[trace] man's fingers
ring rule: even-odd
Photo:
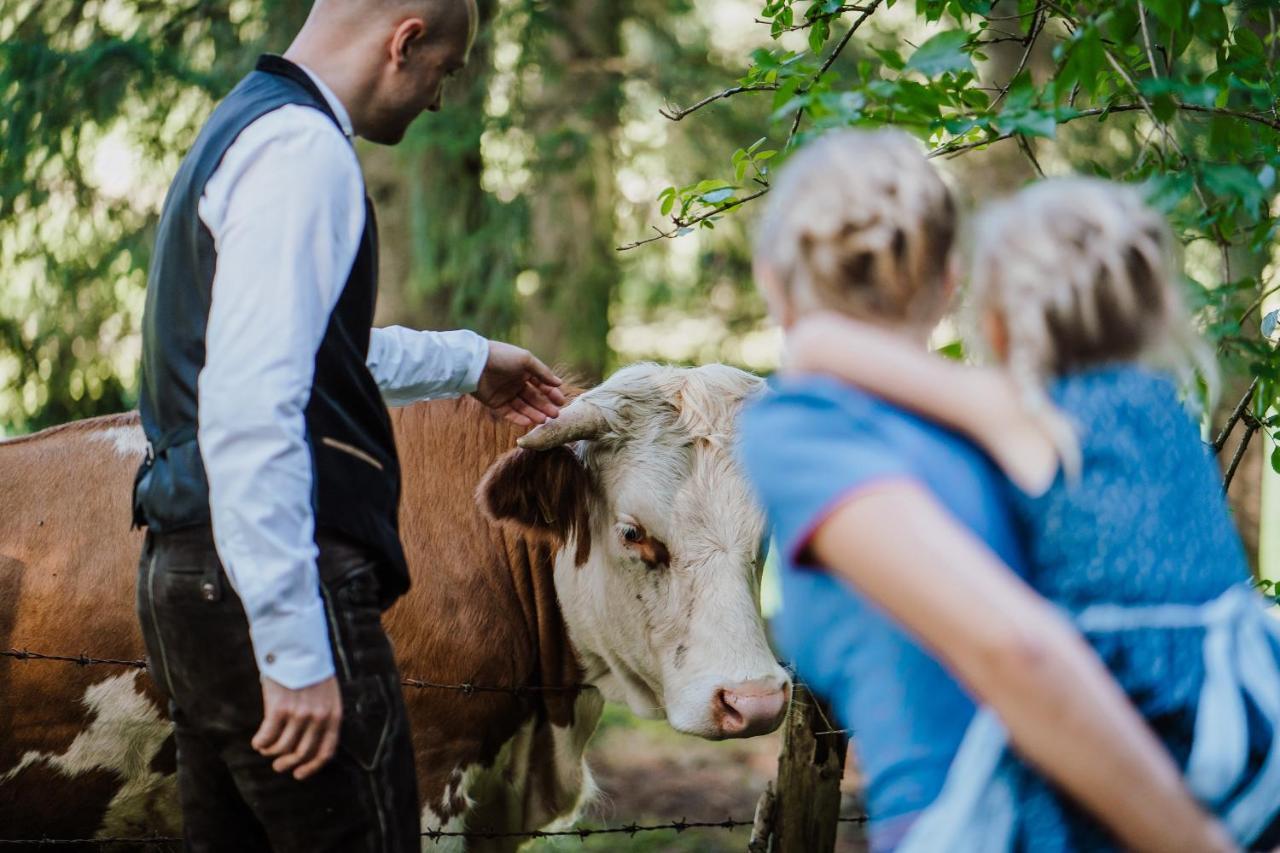
[[[523,415],[535,424],[541,424],[547,420],[548,416],[541,411],[520,398],[517,398],[510,404],[512,409]]]
[[[548,418],[556,418],[559,413],[559,406],[547,396],[543,389],[532,384],[526,384],[520,395],[520,400],[526,405]]]
[[[513,408],[511,404],[507,404],[493,410],[495,414],[518,426],[532,426],[533,422],[527,417]]]
[[[559,377],[539,359],[530,353],[528,369],[541,383],[553,387],[563,385],[563,380]]]
[[[561,389],[560,387],[547,385],[538,381],[530,380],[529,385],[535,388],[557,406],[565,406],[568,402],[568,398]]]
[[[340,720],[335,720],[324,727],[318,749],[313,757],[294,771],[294,778],[300,781],[310,777],[328,762],[335,754],[339,740],[340,726]]]
[[[290,752],[294,749],[307,724],[307,722],[295,714],[290,712],[277,738],[257,748],[259,753],[268,757],[280,756]]]
[[[285,725],[287,715],[281,711],[270,712],[265,716],[259,729],[251,740],[251,744],[254,749],[260,751],[276,741]]]
[[[304,727],[295,747],[291,751],[276,758],[272,765],[273,769],[278,773],[287,773],[302,763],[312,760],[324,734],[324,723],[317,717]]]

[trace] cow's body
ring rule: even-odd
[[[438,684],[553,688],[593,681],[610,683],[609,654],[576,649],[559,600],[586,570],[583,554],[603,552],[589,537],[610,524],[589,525],[570,536],[545,535],[490,520],[477,505],[476,489],[495,462],[513,447],[517,434],[468,400],[415,405],[394,413],[404,477],[402,532],[414,586],[384,617],[404,675]],[[144,444],[136,418],[126,415],[87,421],[0,445],[0,647],[128,660],[145,656],[134,611],[134,585],[141,534],[129,528],[129,493]],[[160,699],[145,672],[130,668],[0,659],[0,838],[126,836],[179,831],[175,797],[173,743]],[[426,829],[528,830],[571,816],[592,786],[581,756],[605,701],[600,690],[541,690],[523,694],[406,687]],[[663,706],[661,688],[649,692]]]

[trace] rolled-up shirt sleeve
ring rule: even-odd
[[[316,109],[288,105],[256,121],[241,134],[207,184],[199,213],[215,239],[217,258],[206,336],[206,362],[198,381],[198,439],[208,479],[214,542],[224,567],[243,604],[260,674],[294,690],[322,681],[335,672],[316,562],[312,456],[307,441],[304,411],[311,393],[317,352],[357,252],[364,225],[363,182],[353,149],[331,121]]]
[[[444,332],[418,331],[398,326],[373,329],[366,364],[376,380],[383,398],[390,405],[406,405],[417,401],[454,397],[474,391],[487,362],[489,351],[488,340],[473,332],[462,330]]]

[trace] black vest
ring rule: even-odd
[[[259,117],[291,103],[318,109],[338,124],[325,99],[304,70],[280,57],[267,55],[216,108],[177,172],[165,201],[149,273],[143,331],[140,412],[151,450],[138,473],[134,495],[135,522],[159,533],[210,523],[208,484],[197,440],[197,378],[205,363],[205,338],[216,258],[213,239],[197,213],[205,185],[238,135]],[[313,504],[317,527],[331,529],[367,544],[381,556],[381,585],[388,602],[408,589],[409,577],[398,532],[399,466],[388,413],[366,364],[377,291],[377,238],[373,207],[366,199],[366,225],[355,261],[317,352],[312,393],[305,410],[307,437],[313,462]]]

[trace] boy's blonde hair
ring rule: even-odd
[[[901,324],[935,323],[946,304],[946,272],[956,227],[955,205],[948,189],[915,140],[897,130],[842,130],[829,132],[801,148],[776,175],[756,237],[756,258],[771,267],[798,314],[824,308],[860,319]]]
[[[1179,293],[1175,261],[1175,241],[1164,217],[1148,206],[1135,188],[1098,179],[1076,177],[1044,180],[988,207],[977,219],[971,281],[973,308],[983,313],[994,310],[1003,318],[1008,340],[1007,365],[1032,414],[1037,416],[1055,442],[1068,473],[1079,467],[1077,438],[1049,402],[1045,386],[1050,378],[1105,363],[1137,361],[1174,371],[1185,386],[1192,386],[1198,373],[1208,387],[1210,401],[1216,392],[1217,370],[1212,354],[1196,333]]]

